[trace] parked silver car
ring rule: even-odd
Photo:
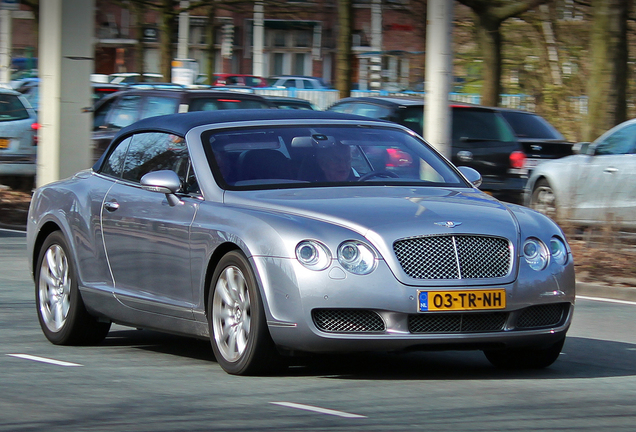
[[[592,143],[579,143],[576,147],[578,154],[543,163],[534,170],[528,181],[525,192],[525,204],[557,220],[570,222],[580,225],[614,224],[631,229],[636,229],[636,118],[620,124],[609,130]]]
[[[344,114],[304,110],[231,110],[180,114],[148,118],[123,129],[96,165],[68,179],[39,188],[34,194],[29,212],[27,232],[28,255],[35,280],[37,312],[44,335],[55,344],[97,343],[107,336],[111,322],[210,339],[216,359],[231,374],[257,374],[285,364],[285,356],[301,353],[428,349],[480,349],[498,367],[547,367],[557,359],[572,318],[574,301],[574,269],[570,249],[560,228],[546,216],[520,206],[500,202],[477,189],[481,176],[471,168],[456,168],[406,127],[385,121]]]
[[[24,97],[18,92],[7,89],[0,89],[0,184],[7,184],[15,188],[25,183],[32,184],[36,173],[37,130],[39,126],[36,114]]]

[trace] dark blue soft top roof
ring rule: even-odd
[[[361,116],[333,112],[301,110],[259,109],[237,109],[235,110],[205,111],[174,114],[146,118],[122,129],[112,141],[109,147],[94,165],[92,169],[97,170],[101,165],[113,142],[117,141],[121,136],[137,132],[150,131],[159,131],[184,137],[189,130],[198,126],[218,123],[248,121],[261,121],[285,119],[345,120],[362,121],[376,121],[382,123],[388,122]]]
[[[290,119],[345,120],[364,121],[374,121],[385,122],[381,120],[376,120],[371,118],[354,115],[331,112],[300,110],[258,109],[237,109],[234,110],[206,111],[183,113],[146,118],[122,129],[115,138],[132,132],[148,130],[156,130],[183,136],[191,129],[202,125],[227,122]]]

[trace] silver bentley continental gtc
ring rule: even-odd
[[[504,368],[538,368],[550,366],[559,355],[572,319],[575,291],[573,259],[562,230],[546,216],[524,207],[500,202],[477,189],[482,177],[473,169],[454,166],[412,131],[391,122],[331,112],[275,110],[231,110],[212,112],[187,113],[144,119],[122,130],[94,167],[36,190],[31,203],[27,226],[28,253],[34,278],[38,316],[44,334],[53,344],[96,344],[107,336],[111,323],[209,339],[219,365],[230,374],[259,374],[278,369],[293,354],[431,349],[482,350],[493,365]]]

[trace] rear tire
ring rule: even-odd
[[[228,373],[238,375],[250,375],[270,373],[284,366],[268,331],[264,309],[256,279],[249,263],[243,254],[238,251],[232,251],[225,255],[220,261],[216,269],[211,283],[207,309],[210,337],[213,350],[218,363]]]
[[[110,322],[100,322],[88,313],[85,307],[78,288],[77,275],[67,242],[60,231],[55,231],[46,238],[38,255],[35,278],[35,293],[38,318],[43,332],[48,340],[54,344],[61,345],[86,345],[99,343],[105,338],[111,326]]]
[[[533,191],[531,199],[530,207],[535,210],[555,220],[558,216],[557,197],[548,181],[544,179],[540,179],[535,185]]]
[[[565,336],[562,339],[545,348],[512,348],[500,350],[488,350],[484,351],[485,356],[495,367],[503,369],[539,369],[547,367],[553,364],[558,358],[565,341]]]

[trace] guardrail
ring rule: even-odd
[[[254,88],[254,93],[261,95],[273,96],[294,97],[304,99],[311,102],[322,110],[324,110],[328,108],[340,99],[339,91],[331,89],[313,89],[281,88]],[[510,108],[534,111],[535,107],[534,99],[532,96],[520,94],[502,94],[500,106]],[[380,96],[403,97],[425,97],[425,92],[403,91],[372,91],[354,90],[350,93],[352,97],[375,97]],[[454,93],[450,93],[449,98],[451,101],[475,104],[480,104],[481,96],[477,94]]]

